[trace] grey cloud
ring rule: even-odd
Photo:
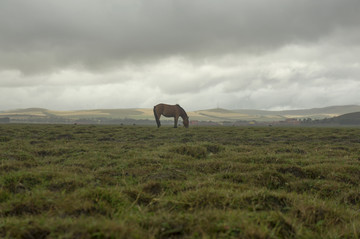
[[[304,0],[300,1],[278,0],[222,0],[106,0],[53,1],[43,0],[0,0],[0,109],[39,107],[60,109],[152,107],[156,102],[178,103],[190,110],[218,107],[228,108],[251,108],[266,109],[318,107],[335,104],[360,104],[358,97],[360,68],[360,30],[360,2],[356,0]]]
[[[0,4],[0,69],[17,69],[26,73],[36,73],[55,70],[63,67],[72,68],[82,66],[95,71],[132,62],[136,64],[165,58],[174,55],[180,55],[192,58],[203,58],[231,53],[271,51],[288,43],[316,41],[330,35],[338,29],[346,29],[357,26],[360,21],[360,2],[356,0],[317,0],[292,1],[284,0],[262,1],[258,0],[250,1],[227,0],[223,1],[209,0],[190,0],[176,1],[157,0],[89,1],[54,1],[36,0],[32,1],[18,0],[3,0]]]

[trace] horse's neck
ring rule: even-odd
[[[180,105],[176,104],[176,105],[178,108],[180,114],[179,115],[183,120],[187,118],[188,117],[185,111]]]
[[[181,112],[180,110],[180,116],[183,120],[187,118],[187,115],[183,109]]]

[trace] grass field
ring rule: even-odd
[[[360,238],[360,128],[206,127],[186,128],[121,126],[61,125],[16,125],[9,124],[0,126],[0,238]]]

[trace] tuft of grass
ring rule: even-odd
[[[172,148],[171,152],[177,153],[177,154],[189,156],[193,158],[199,159],[206,158],[207,154],[207,150],[205,147],[201,146],[181,145],[183,146],[179,146]]]

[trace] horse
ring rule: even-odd
[[[155,106],[154,106],[153,110],[156,121],[158,128],[161,126],[160,119],[161,115],[162,115],[166,117],[174,117],[174,128],[177,128],[178,119],[180,116],[183,120],[184,127],[188,128],[189,126],[189,118],[187,114],[183,108],[179,105],[178,104],[174,105],[172,105],[162,104],[162,103]]]

